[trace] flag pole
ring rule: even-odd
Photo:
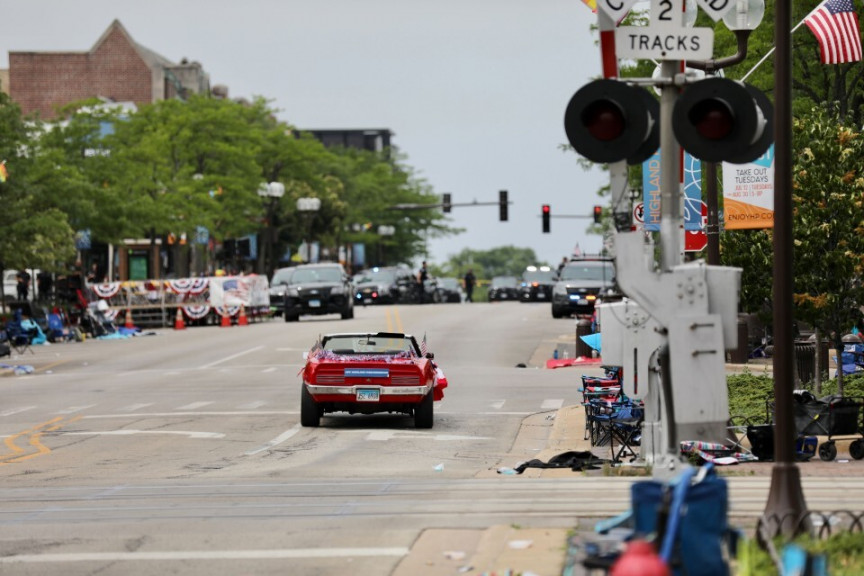
[[[742,82],[746,80],[758,67],[774,53],[776,47],[772,47],[748,72],[741,79]],[[806,19],[820,8],[824,2],[822,2],[802,19],[796,26],[791,29],[790,36],[805,23]]]

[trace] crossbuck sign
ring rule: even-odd
[[[713,56],[713,45],[714,33],[712,28],[687,28],[684,24],[683,0],[652,0],[650,12],[650,25],[645,27],[618,27],[615,32],[615,41],[616,55],[621,58],[667,60],[710,60]],[[614,0],[603,0],[598,6],[605,2],[610,2]]]

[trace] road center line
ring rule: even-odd
[[[156,561],[175,560],[219,560],[280,559],[372,557],[389,556],[401,557],[409,554],[409,549],[404,547],[394,547],[390,548],[313,548],[286,550],[246,550],[224,551],[185,551],[139,552],[39,554],[8,556],[0,557],[0,564],[31,563],[98,562],[156,560]]]
[[[198,367],[198,369],[207,369],[227,361],[229,361],[252,352],[259,350],[263,348],[263,346],[259,346],[252,348],[221,359],[211,363],[204,365]]]

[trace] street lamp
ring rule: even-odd
[[[275,228],[274,223],[276,208],[279,199],[285,195],[285,185],[279,182],[260,183],[257,191],[258,195],[263,198],[269,198],[266,220],[266,231],[267,241],[261,243],[261,253],[259,259],[259,271],[265,266],[268,277],[274,272],[276,266],[275,249]]]
[[[319,198],[311,197],[306,197],[302,198],[298,198],[296,205],[297,211],[307,214],[317,212],[321,206],[321,201]],[[306,252],[305,260],[307,263],[311,261],[311,239],[312,217],[307,215],[307,233],[304,241],[306,245]]]

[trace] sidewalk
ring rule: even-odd
[[[392,576],[441,576],[459,574],[474,576],[532,575],[537,576],[575,576],[586,572],[581,566],[570,566],[565,574],[569,541],[575,532],[592,532],[594,519],[587,519],[584,525],[575,524],[571,529],[549,528],[521,528],[500,524],[483,530],[462,530],[430,529],[423,532],[394,572]],[[570,451],[589,451],[601,458],[610,458],[609,446],[591,447],[585,436],[585,411],[581,405],[563,407],[552,416],[548,413],[533,414],[524,420],[510,453],[500,460],[498,467],[511,467],[535,458],[545,462],[557,455]],[[849,440],[837,440],[838,455],[834,461],[824,462],[817,457],[798,464],[802,476],[860,476],[864,471],[864,461],[853,461],[848,454]],[[752,462],[719,468],[719,474],[742,474],[758,476],[772,476],[774,462]],[[575,472],[567,468],[550,469],[526,468],[521,476],[536,478],[573,477],[577,475],[603,476],[606,472],[602,470]],[[741,365],[726,365],[727,373],[751,372],[755,373],[774,372],[769,360]],[[477,478],[499,477],[496,467],[478,472]],[[559,369],[582,371],[579,366]],[[511,479],[518,483],[520,475]],[[819,443],[827,439],[820,436]]]

